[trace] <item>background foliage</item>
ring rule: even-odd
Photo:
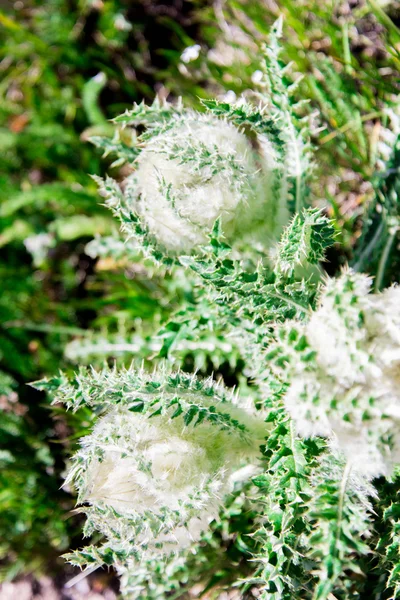
[[[316,161],[312,190],[319,203],[337,221],[337,240],[343,245],[329,250],[327,269],[333,274],[346,259],[368,264],[382,285],[398,279],[398,203],[392,202],[388,213],[374,209],[385,197],[398,198],[398,149],[391,158],[389,148],[400,129],[398,102],[400,53],[399,10],[390,5],[383,10],[378,2],[298,0],[272,1],[234,0],[210,2],[82,1],[52,0],[48,2],[19,2],[0,11],[0,150],[1,286],[0,311],[1,427],[0,554],[3,577],[13,577],[20,572],[48,568],[65,548],[81,545],[78,519],[64,517],[74,504],[74,497],[59,488],[66,450],[90,427],[91,413],[81,411],[79,416],[50,411],[45,396],[25,385],[29,381],[86,363],[101,365],[105,359],[128,364],[133,357],[147,356],[149,335],[166,323],[158,346],[152,349],[164,356],[174,353],[182,368],[221,373],[228,385],[243,380],[240,352],[215,331],[215,351],[192,353],[190,314],[167,324],[169,315],[188,305],[193,312],[207,309],[184,280],[152,275],[152,267],[139,265],[135,254],[127,258],[119,245],[115,225],[99,200],[91,175],[123,176],[125,165],[113,164],[113,152],[103,161],[101,151],[88,143],[90,136],[102,136],[112,141],[116,127],[107,121],[144,98],[183,96],[186,103],[199,107],[199,98],[233,98],[259,86],[257,50],[280,13],[285,19],[282,61],[292,61],[295,79],[305,74],[296,95],[310,101],[302,110],[312,116]],[[229,557],[221,562],[211,544],[207,560],[215,565],[208,587],[228,583],[232,564],[239,564],[254,541],[245,536],[250,524],[235,520],[235,501],[223,526],[230,532],[216,531],[223,540]],[[371,235],[370,254],[360,256],[357,251],[359,235]],[[360,215],[368,213],[374,229],[361,233]],[[108,236],[112,252],[92,240],[98,235]],[[384,266],[372,258],[382,251],[380,239],[388,251]],[[388,551],[396,553],[396,534]]]

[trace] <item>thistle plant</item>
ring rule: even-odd
[[[170,120],[160,132],[152,126],[147,129],[144,147],[138,158],[135,172],[126,183],[127,204],[138,212],[149,231],[165,249],[180,254],[190,252],[199,245],[207,243],[207,237],[216,219],[221,216],[224,233],[228,238],[234,238],[255,228],[264,226],[264,235],[269,235],[265,225],[269,225],[271,233],[280,225],[274,221],[274,215],[267,212],[271,203],[270,198],[275,176],[275,159],[272,148],[263,155],[257,156],[253,151],[249,140],[233,125],[212,115],[203,117],[187,111]]]
[[[269,364],[276,362],[278,372],[291,382],[285,396],[285,405],[295,424],[298,432],[305,437],[322,436],[333,437],[333,441],[341,448],[356,470],[370,477],[390,474],[400,459],[399,450],[398,382],[400,329],[400,289],[392,287],[379,294],[369,294],[372,280],[365,275],[347,271],[335,280],[327,280],[319,295],[317,308],[305,323],[287,321],[277,333],[278,341],[268,347],[266,358]]]
[[[265,438],[267,427],[250,402],[242,402],[230,393],[229,399],[222,385],[177,372],[168,372],[164,369],[150,374],[132,368],[119,372],[106,369],[99,373],[81,372],[77,379],[79,389],[73,389],[67,382],[58,386],[57,399],[78,408],[81,403],[79,397],[83,395],[88,406],[100,406],[107,411],[98,420],[92,434],[83,439],[82,448],[75,457],[67,482],[74,482],[79,492],[78,501],[91,503],[88,514],[91,525],[105,534],[112,546],[129,555],[138,553],[142,558],[157,551],[167,555],[184,547],[197,540],[210,521],[217,517],[219,507],[224,495],[233,489],[235,471],[254,460],[255,470],[259,465],[259,447]],[[107,519],[99,516],[108,514]]]
[[[132,148],[122,143],[113,143],[98,137],[91,139],[95,144],[109,152],[116,153],[119,161],[127,162],[134,170],[123,183],[122,190],[113,180],[98,181],[106,203],[122,221],[124,232],[156,259],[166,256],[190,254],[206,243],[218,218],[225,238],[235,244],[242,239],[252,243],[259,242],[264,249],[277,240],[293,209],[300,211],[304,206],[307,193],[306,182],[309,175],[309,152],[306,127],[297,127],[296,106],[282,81],[285,72],[278,63],[279,46],[274,41],[280,34],[281,23],[277,23],[271,46],[266,51],[267,64],[264,77],[269,89],[269,96],[244,99],[234,106],[212,101],[203,102],[209,113],[202,114],[157,100],[149,108],[142,103],[113,120],[124,128],[144,128],[144,133],[131,135]]]
[[[158,101],[151,106],[138,105],[114,121],[125,129],[111,140],[95,138],[93,143],[116,155],[130,172],[120,184],[111,178],[99,182],[102,195],[121,223],[128,257],[139,250],[150,266],[182,283],[184,301],[152,337],[140,345],[131,367],[84,368],[71,379],[64,374],[34,383],[70,409],[90,408],[97,417],[92,432],[82,439],[68,471],[67,485],[76,488],[81,511],[87,515],[84,535],[101,534],[100,542],[66,555],[72,564],[91,569],[112,564],[120,575],[125,598],[184,598],[195,583],[210,590],[223,570],[221,554],[235,548],[236,555],[228,560],[226,583],[240,587],[243,598],[257,597],[266,600],[343,600],[397,596],[398,518],[392,508],[400,442],[399,419],[400,299],[396,286],[373,295],[369,275],[347,269],[331,279],[323,272],[326,250],[335,243],[335,224],[319,209],[311,207],[308,184],[312,165],[304,107],[294,99],[289,70],[280,64],[280,21],[274,27],[262,60],[262,91],[233,103],[206,101],[204,114]],[[212,362],[217,339],[227,339],[225,362],[235,353],[235,389],[207,372],[207,366],[217,364],[226,380],[222,359]],[[185,360],[189,340],[192,353],[202,352],[201,372],[191,373]],[[98,252],[122,252],[121,242],[94,243]],[[393,187],[392,200],[397,202],[397,187]],[[385,534],[378,535],[385,521]]]

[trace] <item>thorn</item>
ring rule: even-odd
[[[82,572],[77,575],[68,581],[64,586],[64,588],[69,589],[90,575],[100,567],[99,565],[95,566],[92,566],[87,568]]]
[[[275,34],[277,38],[281,37],[283,28],[283,15],[280,15],[276,21],[274,23],[272,27],[272,30]]]

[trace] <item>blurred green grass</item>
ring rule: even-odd
[[[2,414],[0,437],[5,454],[1,454],[0,530],[1,577],[13,577],[24,570],[39,569],[53,561],[64,548],[80,542],[77,523],[66,516],[74,498],[59,488],[66,450],[90,425],[90,415],[66,416],[60,411],[51,412],[44,398],[25,385],[31,380],[56,373],[59,368],[71,369],[84,359],[82,353],[73,358],[72,341],[83,346],[92,336],[98,347],[108,336],[128,341],[137,333],[143,339],[169,315],[186,292],[183,283],[151,279],[150,274],[136,265],[137,257],[95,259],[87,253],[86,244],[96,236],[116,233],[115,223],[99,201],[91,174],[102,175],[110,168],[111,159],[103,160],[100,151],[86,142],[93,135],[112,137],[115,129],[108,121],[136,101],[183,95],[184,101],[199,108],[201,98],[246,93],[257,88],[258,48],[266,39],[271,25],[281,13],[285,17],[283,61],[292,61],[292,76],[299,81],[299,96],[308,100],[303,114],[316,114],[314,135],[316,161],[313,195],[336,220],[342,250],[329,254],[331,272],[351,257],[360,229],[360,216],[374,199],[374,183],[385,163],[380,144],[400,123],[399,101],[400,40],[398,11],[383,11],[376,1],[315,0],[196,2],[125,2],[121,0],[50,0],[46,2],[21,2],[0,11],[0,278],[0,357]],[[198,56],[187,62],[181,58],[185,47],[199,45]],[[111,348],[100,349],[95,361],[115,358]],[[127,351],[120,359],[129,361],[133,354]],[[180,332],[167,332],[173,339]],[[117,166],[111,172],[118,178]]]
[[[110,233],[115,227],[109,214],[100,203],[90,174],[103,175],[110,164],[86,141],[90,135],[111,133],[112,128],[108,120],[138,100],[151,100],[162,83],[162,71],[169,67],[172,78],[181,53],[198,29],[191,2],[184,2],[179,12],[174,3],[152,6],[145,2],[128,3],[117,0],[102,2],[51,0],[47,2],[18,2],[0,11],[0,258],[1,293],[0,304],[0,373],[8,382],[0,392],[3,401],[0,434],[1,443],[0,544],[1,577],[13,577],[26,570],[43,568],[69,546],[69,537],[80,539],[76,522],[67,516],[74,498],[60,488],[65,448],[84,431],[90,422],[84,415],[77,419],[68,415],[68,422],[56,412],[54,420],[45,399],[26,385],[30,381],[68,366],[63,357],[64,347],[75,336],[93,325],[113,331],[122,317],[152,321],[162,309],[158,300],[151,298],[146,280],[127,278],[127,268],[111,264],[108,270],[95,272],[95,261],[85,253],[85,244],[97,235]]]

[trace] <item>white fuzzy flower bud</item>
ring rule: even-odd
[[[306,437],[316,435],[333,436],[347,457],[354,463],[354,467],[369,477],[390,473],[394,465],[400,462],[400,288],[391,288],[380,294],[368,294],[372,282],[367,276],[348,272],[338,279],[328,281],[321,296],[319,306],[306,325],[289,324],[281,333],[285,340],[279,354],[288,362],[291,383],[285,398],[287,408],[295,422],[299,433]]]
[[[203,399],[202,406],[210,408],[214,405],[232,425],[226,427],[212,424],[208,419],[194,424],[181,416],[171,418],[173,413],[152,416],[130,411],[126,405],[117,405],[98,421],[92,433],[82,440],[82,448],[76,457],[74,474],[79,490],[79,499],[92,505],[92,526],[107,536],[114,549],[132,547],[143,556],[161,550],[165,554],[180,550],[200,538],[201,534],[216,517],[225,494],[232,490],[235,479],[234,473],[242,466],[256,460],[265,432],[265,425],[259,415],[252,414],[249,407],[240,407],[228,402],[220,404],[215,398]],[[198,402],[198,396],[188,394],[185,402]]]
[[[171,253],[188,253],[205,243],[217,218],[221,218],[223,234],[230,240],[256,232],[265,239],[274,232],[273,214],[268,203],[274,181],[275,157],[271,155],[272,147],[257,157],[248,138],[233,125],[216,117],[187,112],[164,131],[149,138],[137,161],[137,170],[126,182],[126,196],[133,209],[139,214],[147,228],[161,246]]]

